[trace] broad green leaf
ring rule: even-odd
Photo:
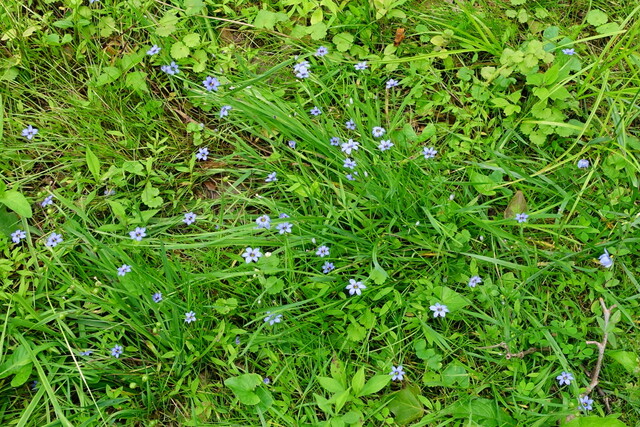
[[[607,351],[606,355],[612,358],[626,369],[630,373],[636,374],[636,375],[640,374],[640,360],[637,355],[633,352],[629,351],[615,350],[617,351]]]
[[[11,382],[11,386],[15,388],[21,386],[26,383],[29,379],[32,373],[33,367],[33,363],[28,363],[18,370],[15,375]]]
[[[244,374],[237,377],[232,377],[225,380],[224,384],[232,390],[234,394],[239,400],[241,403],[249,405],[256,405],[261,402],[260,398],[254,391],[258,385],[262,384],[262,378],[257,374]]]
[[[365,382],[365,378],[364,367],[361,367],[356,373],[352,379],[352,385],[351,385],[353,392],[357,395],[360,393],[364,386]]]
[[[333,378],[327,377],[316,377],[318,383],[326,390],[331,393],[339,393],[344,391],[345,389],[340,382]]]
[[[589,416],[587,417],[578,417],[567,423],[561,425],[564,427],[627,427],[627,425],[619,420],[611,416],[605,418],[596,416]]]
[[[259,11],[253,23],[257,28],[263,28],[271,30],[274,30],[276,23],[289,20],[287,15],[283,13],[276,13],[264,9]]]
[[[96,86],[102,86],[111,83],[121,76],[121,70],[116,67],[106,67],[102,70],[102,74],[100,74],[96,80]]]
[[[336,394],[333,398],[334,401],[335,399],[335,409],[336,413],[340,412],[343,406],[350,400],[351,396],[349,389],[344,391]]]
[[[89,170],[92,174],[96,182],[100,181],[100,175],[101,170],[99,157],[98,158],[87,145],[86,150],[86,162]]]
[[[367,381],[361,391],[356,395],[361,396],[365,396],[373,394],[379,391],[388,385],[391,380],[391,375],[375,375]]]
[[[160,197],[158,197],[160,190],[152,186],[150,182],[147,182],[146,186],[142,193],[141,199],[144,204],[151,208],[158,207],[162,205],[163,199]]]
[[[176,26],[179,19],[176,15],[177,15],[178,11],[174,9],[167,12],[160,20],[156,29],[156,34],[161,37],[166,37],[172,34],[176,30]]]
[[[108,37],[112,35],[116,30],[116,23],[113,17],[109,16],[104,16],[106,17],[101,18],[97,26],[100,31],[100,37]]]
[[[599,10],[595,9],[590,11],[586,14],[586,19],[589,24],[593,26],[600,26],[607,23],[608,21],[608,16],[603,12]]]
[[[310,25],[314,25],[323,21],[323,12],[322,8],[316,8],[316,9],[311,16],[310,21]]]
[[[30,355],[28,351],[23,347],[25,346],[19,345],[8,358],[0,367],[0,379],[5,378],[20,371],[22,368],[24,366],[31,363]]]
[[[477,191],[481,194],[489,196],[495,195],[496,193],[493,189],[496,185],[496,183],[492,181],[490,177],[480,173],[469,170],[468,173],[470,181],[476,191]]]
[[[32,218],[32,210],[30,205],[27,199],[20,192],[13,190],[8,190],[0,193],[0,203],[5,205],[5,206],[19,215],[26,218]]]
[[[353,35],[347,32],[342,32],[333,37],[332,41],[336,46],[337,50],[341,52],[346,52],[353,45],[354,37]]]
[[[393,398],[389,403],[388,407],[394,415],[395,422],[399,425],[405,425],[419,418],[423,415],[424,411],[422,403],[416,397],[419,393],[419,389],[414,386],[410,386],[397,392]]]
[[[272,295],[281,292],[284,287],[284,281],[280,278],[273,276],[271,276],[267,278],[265,285],[265,289],[267,293]]]
[[[200,35],[196,33],[191,33],[186,35],[183,39],[183,43],[188,47],[195,47],[199,45],[200,43]]]
[[[444,385],[450,387],[456,385],[463,387],[469,387],[469,376],[464,367],[457,362],[454,362],[449,365],[445,369],[442,373],[442,381]]]
[[[146,79],[147,73],[140,71],[132,72],[127,74],[126,79],[125,85],[130,88],[136,91],[147,92],[149,91],[147,86]]]
[[[179,42],[174,43],[171,48],[171,56],[175,59],[180,59],[185,58],[189,55],[190,51],[190,50],[184,43],[179,41]]]
[[[201,13],[203,8],[205,8],[205,3],[201,0],[185,0],[184,2],[184,6],[186,10],[186,15],[190,15],[188,16],[195,15]]]
[[[307,33],[310,35],[313,40],[319,40],[325,38],[327,33],[327,26],[324,22],[319,22],[315,24],[308,27],[307,28]]]

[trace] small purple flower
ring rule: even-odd
[[[482,279],[478,276],[475,276],[471,277],[468,283],[468,286],[472,288],[476,287],[476,286],[482,282]]]
[[[323,265],[322,267],[324,275],[325,274],[327,274],[334,270],[335,268],[334,264],[328,261],[326,261]]]
[[[335,146],[339,146],[341,141],[339,137],[332,137],[330,140],[330,145]]]
[[[372,131],[372,135],[377,138],[382,137],[386,132],[386,130],[382,127],[373,127]]]
[[[295,149],[297,144],[296,141],[293,140],[289,140],[288,143],[289,147],[293,149]]]
[[[17,244],[18,242],[19,244],[21,240],[26,238],[26,232],[20,229],[18,229],[11,234],[12,241]]]
[[[224,105],[226,106],[222,106],[221,109],[219,113],[219,117],[222,118],[228,116],[230,111],[232,110],[232,106],[228,105]]]
[[[348,141],[342,144],[341,145],[341,151],[348,155],[350,155],[351,154],[353,150],[358,150],[359,148],[359,144],[358,142],[351,139],[348,140]]]
[[[354,65],[355,70],[357,70],[359,71],[367,69],[367,61],[363,61]]]
[[[316,252],[316,255],[320,257],[324,257],[329,255],[330,253],[330,248],[325,245],[319,246]]]
[[[436,318],[436,317],[440,317],[444,318],[449,311],[449,310],[446,305],[443,305],[439,303],[430,306],[430,310],[434,311],[433,317]]]
[[[422,154],[423,154],[425,159],[429,159],[435,157],[436,153],[437,155],[437,150],[436,150],[432,147],[424,147],[423,150]]]
[[[574,378],[571,373],[570,373],[563,371],[560,375],[556,377],[556,378],[561,386],[564,385],[570,385],[571,381],[575,380],[574,379]]]
[[[82,356],[90,356],[93,352],[93,350],[87,350],[79,352],[79,355]]]
[[[173,60],[169,65],[165,65],[161,66],[161,70],[170,75],[174,75],[178,73],[179,73],[179,67]]]
[[[401,364],[398,367],[392,366],[392,370],[389,375],[391,375],[393,381],[402,381],[404,377],[405,373]]]
[[[136,227],[136,229],[130,232],[130,235],[131,239],[138,241],[142,241],[142,238],[146,237],[146,228],[144,227]]]
[[[390,148],[395,145],[389,140],[381,140],[378,146],[378,149],[381,151],[385,151],[390,149]]]
[[[527,222],[529,215],[525,213],[520,213],[516,214],[515,218],[518,223],[523,223]]]
[[[261,216],[256,219],[257,228],[260,229],[264,228],[265,229],[270,229],[271,224],[271,220],[269,216],[265,214]]]
[[[236,345],[240,345],[241,344],[241,340],[239,335],[238,334],[235,338],[235,343]]]
[[[350,279],[348,285],[344,288],[348,290],[349,290],[349,294],[351,295],[358,294],[356,295],[361,295],[363,289],[366,289],[366,287],[361,281],[357,281],[354,279]]]
[[[44,207],[48,206],[53,204],[53,195],[49,195],[41,202],[41,206]]]
[[[310,114],[314,116],[318,116],[322,114],[322,112],[320,108],[316,106],[315,106],[310,110]]]
[[[259,248],[255,248],[247,247],[242,255],[245,259],[246,263],[257,262],[262,255]]]
[[[36,390],[38,389],[38,383],[40,383],[36,380],[33,380],[31,384],[31,389],[35,391]]]
[[[398,80],[390,79],[386,82],[386,89],[390,89],[398,86],[399,84]]]
[[[346,158],[344,162],[343,167],[351,169],[354,169],[357,165],[357,163],[353,160],[349,158]]]
[[[562,53],[563,53],[570,56],[576,54],[575,49],[571,48],[565,48],[567,49],[562,49]]]
[[[198,151],[195,156],[197,160],[203,161],[207,160],[209,153],[209,151],[207,147],[202,147],[198,149]]]
[[[122,356],[123,351],[123,347],[120,345],[116,344],[111,350],[111,355],[116,358],[119,358],[121,354]]]
[[[276,172],[272,172],[271,174],[270,172],[265,180],[265,182],[269,183],[272,182],[277,181],[277,174]]]
[[[105,197],[112,196],[116,194],[116,191],[113,189],[105,189],[103,194]]]
[[[158,303],[162,301],[163,299],[162,293],[161,292],[157,292],[152,295],[153,302]]]
[[[45,244],[46,247],[56,247],[59,243],[63,242],[63,239],[61,235],[54,232],[52,233],[51,233],[47,240]]]
[[[191,323],[197,320],[195,312],[191,311],[186,313],[185,314],[185,323]]]
[[[578,161],[577,167],[580,168],[588,168],[590,164],[588,159],[582,159]]]
[[[289,218],[291,217],[288,214],[284,213],[280,213],[279,216],[280,219]]]
[[[271,381],[269,377],[265,377],[263,380],[263,382],[265,385],[269,385],[271,382]]]
[[[124,276],[128,273],[131,272],[132,268],[130,265],[124,264],[122,266],[117,269],[117,275],[120,276]]]
[[[586,411],[590,411],[594,408],[592,408],[593,400],[589,398],[588,394],[587,396],[579,397],[579,409],[580,409],[586,412]]]
[[[605,249],[603,254],[599,256],[599,260],[602,266],[606,268],[610,268],[613,264],[613,262],[607,250],[608,249]]]
[[[182,221],[187,225],[190,225],[196,221],[197,216],[196,214],[192,212],[189,212],[184,214],[184,217]]]
[[[292,224],[288,222],[284,222],[277,225],[276,228],[279,232],[280,234],[291,233],[292,229]]]
[[[220,83],[216,77],[208,76],[203,82],[204,88],[208,91],[217,91],[219,86],[220,86]]]
[[[270,326],[274,325],[276,323],[280,323],[282,320],[282,315],[280,314],[273,314],[269,311],[266,312],[267,316],[264,318],[264,322],[268,322]]]
[[[319,46],[314,55],[317,57],[322,57],[328,54],[328,48],[327,48],[323,46]]]
[[[154,44],[146,53],[149,56],[153,56],[157,54],[161,51],[161,48]]]
[[[303,61],[294,65],[294,70],[296,77],[301,79],[306,78],[308,78],[310,75],[308,68],[309,68],[309,62],[307,61]]]
[[[355,176],[359,173],[355,172],[353,173],[349,173],[345,175],[346,179],[350,181],[354,181],[356,180]]]
[[[25,137],[29,140],[33,139],[33,138],[37,133],[38,135],[39,130],[31,125],[28,125],[28,127],[22,130],[21,135]]]
[[[354,121],[354,120],[351,119],[345,123],[345,127],[350,130],[354,130],[356,129],[356,125]]]

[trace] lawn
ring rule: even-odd
[[[514,426],[640,426],[640,182],[640,7],[632,2],[595,0],[425,1],[397,0],[63,0],[5,0],[0,6],[0,393],[0,425],[7,426]]]

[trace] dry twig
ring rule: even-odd
[[[608,308],[602,298],[599,299],[603,312],[604,323],[603,326],[603,338],[601,342],[593,341],[586,341],[586,344],[596,345],[598,348],[598,357],[596,365],[591,375],[591,381],[589,385],[586,389],[584,395],[588,395],[598,384],[599,376],[601,369],[604,356],[604,352],[608,341],[608,337],[609,333],[608,328],[612,311],[616,308],[615,304]]]

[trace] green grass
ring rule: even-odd
[[[640,421],[638,300],[640,293],[638,176],[640,172],[639,6],[606,2],[481,2],[477,5],[430,2],[314,2],[171,2],[24,3],[13,0],[0,7],[3,58],[0,62],[0,304],[0,424],[23,426],[172,425],[485,425],[637,425]],[[332,137],[359,141],[355,181],[347,179],[341,148],[329,145]],[[588,390],[599,353],[589,341],[601,341],[606,332],[608,341],[597,388]],[[309,79],[296,79],[292,67],[303,59],[311,62]],[[241,255],[248,246],[263,252],[260,262],[247,264]],[[219,91],[207,92],[200,83],[210,74],[222,82]],[[434,318],[429,307],[439,301],[450,308],[445,318]],[[578,398],[588,392],[594,403],[590,413],[578,410]],[[364,282],[362,295],[348,295],[349,278]],[[600,298],[613,309],[612,322],[604,326]],[[181,72],[171,77],[159,69],[174,60]],[[52,231],[65,240],[53,249],[44,245]],[[128,234],[137,227],[145,227],[147,236],[137,243]],[[391,382],[391,368],[402,364],[407,376]],[[20,135],[29,123],[40,130],[31,141]],[[607,248],[614,266],[605,269],[597,260]],[[576,380],[560,387],[555,378],[565,370]],[[256,229],[256,218],[270,215],[271,229]],[[395,146],[383,153],[376,148],[381,139],[390,139]],[[14,245],[10,233],[25,229],[26,239]],[[264,322],[267,313],[283,315],[280,324]],[[392,42],[399,27],[407,36],[396,48]],[[280,235],[275,227],[287,221],[293,233]],[[436,147],[436,158],[424,159],[423,147]],[[208,161],[195,160],[196,151],[208,147]],[[198,214],[194,225],[181,222],[186,212]],[[331,51],[325,58],[312,55],[321,44]],[[154,43],[163,49],[156,57],[144,55]],[[374,125],[387,129],[384,138],[371,136]],[[384,89],[389,77],[401,81],[399,88]],[[321,244],[330,247],[329,257],[314,254]],[[526,224],[513,219],[520,211],[530,214]],[[466,284],[477,274],[483,282],[473,289]],[[130,274],[116,275],[122,264],[133,266]],[[233,106],[227,118],[218,117],[223,105]],[[110,354],[115,344],[124,347],[119,359]],[[336,269],[324,275],[323,262],[332,262]],[[575,166],[583,157],[591,162],[586,170]],[[52,206],[39,206],[47,195],[54,195]],[[183,321],[190,310],[197,314],[195,323]],[[359,61],[368,61],[366,71],[353,70]],[[323,110],[317,118],[308,113],[315,105]],[[270,172],[277,172],[277,182],[264,182]],[[357,130],[344,128],[351,118]],[[576,56],[560,52],[571,46]]]

